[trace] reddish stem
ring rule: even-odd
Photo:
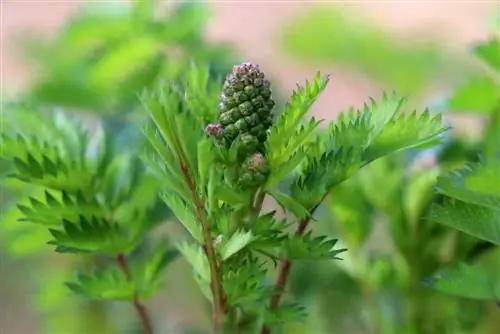
[[[134,297],[133,304],[135,310],[139,318],[143,332],[143,334],[153,334],[153,330],[149,316],[145,307],[140,301],[136,293]],[[124,274],[127,280],[131,281],[132,279],[130,270],[124,254],[119,254],[117,257],[117,261],[118,265]]]
[[[270,303],[270,310],[272,311],[276,310],[279,306],[291,271],[292,263],[289,259],[281,259],[278,268],[278,272],[273,295],[272,295]],[[315,206],[314,206],[309,210],[310,214],[309,216],[301,220],[299,223],[295,234],[299,236],[303,235],[310,221],[312,216],[316,210],[326,197],[329,193],[326,193]],[[269,334],[272,332],[268,326],[264,325],[261,330],[261,334]]]

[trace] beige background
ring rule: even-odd
[[[500,5],[498,0],[441,1],[411,0],[387,1],[309,1],[305,0],[283,1],[262,0],[248,1],[241,0],[223,1],[207,1],[211,4],[213,15],[206,32],[208,39],[233,43],[240,54],[245,55],[249,61],[257,62],[277,79],[284,89],[292,89],[297,81],[314,74],[318,68],[305,68],[294,62],[288,61],[280,54],[274,37],[279,33],[280,25],[309,6],[319,3],[330,6],[350,7],[385,27],[396,35],[411,39],[417,39],[437,36],[444,37],[449,47],[459,53],[466,53],[469,45],[476,40],[486,38],[490,30],[488,20],[498,9]],[[13,43],[14,37],[25,29],[35,30],[42,36],[49,36],[55,32],[76,9],[81,1],[71,0],[48,1],[40,0],[25,1],[21,0],[1,0],[3,16],[1,47],[3,88],[11,90],[21,89],[30,75],[13,51]],[[377,88],[362,78],[353,76],[340,70],[322,69],[334,74],[327,92],[315,107],[314,113],[324,118],[328,118],[352,104],[357,104],[366,99],[367,95],[378,94]]]

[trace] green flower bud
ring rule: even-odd
[[[241,185],[247,187],[257,187],[263,184],[266,178],[269,173],[269,168],[266,161],[264,156],[260,153],[255,153],[246,159],[242,165],[239,180],[238,180]]]

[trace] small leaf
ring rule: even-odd
[[[253,235],[251,231],[246,232],[244,231],[236,231],[230,238],[227,242],[223,243],[221,250],[221,253],[223,260],[226,260],[244,248],[250,243],[251,243],[253,239]]]
[[[310,217],[309,211],[298,202],[291,197],[277,190],[272,191],[268,192],[277,202],[285,211],[289,211],[293,213],[297,218],[302,219]]]

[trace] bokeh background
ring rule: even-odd
[[[191,1],[191,7],[172,19],[171,14],[180,5],[180,1],[159,1],[155,10],[158,21],[173,21],[162,38],[168,59],[176,59],[176,48],[184,48],[189,56],[211,63],[222,73],[234,62],[255,61],[272,78],[277,96],[284,99],[298,82],[311,77],[319,70],[333,74],[329,86],[313,109],[312,115],[331,120],[351,106],[361,107],[368,97],[377,97],[385,90],[393,90],[410,97],[412,106],[446,112],[446,101],[455,88],[484,69],[471,54],[472,45],[499,33],[499,1],[466,1],[252,1]],[[69,24],[85,10],[88,15],[117,17],[127,22],[130,1],[44,1],[2,0],[1,73],[3,98],[10,99],[29,93],[31,101],[84,114],[90,121],[109,112],[115,116],[125,109],[118,101],[134,98],[133,89],[124,93],[116,89],[113,73],[135,66],[125,57],[130,56],[131,61],[149,61],[147,53],[115,57],[98,82],[80,84],[97,65],[80,66],[85,36],[91,41],[101,38],[109,32],[105,25],[76,29]],[[76,326],[77,322],[105,321],[90,315],[101,311],[97,305],[81,306],[78,310],[61,307],[68,300],[59,276],[49,277],[51,272],[63,271],[69,263],[45,250],[16,245],[16,237],[30,244],[38,240],[9,235],[11,227],[0,229],[0,334],[29,334],[34,333],[63,334],[131,332],[113,324],[92,327]],[[382,290],[377,284],[370,289],[356,274],[341,276],[338,268],[318,269],[317,265],[305,264],[296,268],[296,297],[307,302],[312,316],[303,327],[289,327],[288,332],[320,334],[335,333],[403,333],[394,317],[377,306],[375,318],[387,319],[376,325],[361,309],[367,305],[372,292]],[[170,271],[167,289],[148,305],[155,315],[162,333],[183,333],[186,328],[201,326],[207,321],[206,308],[185,264],[179,260]],[[500,324],[488,316],[491,305],[473,305],[467,314],[477,314],[464,329],[456,324],[464,319],[454,301],[434,301],[445,315],[435,322],[452,322],[451,326],[438,325],[416,330],[405,328],[404,333],[495,333],[500,329]],[[481,135],[483,118],[473,117],[464,112],[446,116],[465,135]],[[2,199],[2,216],[0,224],[13,227],[9,198],[6,194]],[[117,304],[110,307],[114,324],[131,312],[128,306]],[[81,96],[82,88],[94,84],[104,88],[102,95]],[[392,237],[380,230],[367,244],[382,244]],[[165,76],[183,71],[183,62],[174,62],[165,72]],[[326,212],[325,227],[334,224],[328,213],[339,213],[334,206]],[[368,258],[377,251],[360,247]],[[123,40],[136,38],[125,29]],[[41,271],[45,281],[34,282]],[[400,290],[394,282],[388,284],[389,289]],[[198,33],[206,44],[197,44]],[[373,215],[368,221],[379,220],[379,215]],[[211,49],[223,44],[227,49]],[[398,268],[392,261],[389,266]]]

